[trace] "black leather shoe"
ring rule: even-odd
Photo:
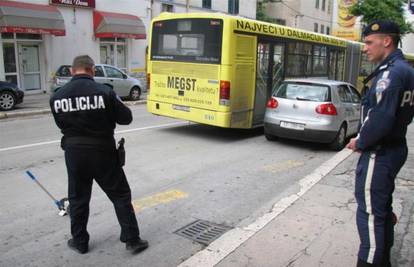
[[[88,252],[88,244],[76,244],[73,239],[69,239],[67,243],[68,247],[73,250],[81,254],[84,254]]]
[[[149,247],[148,241],[140,239],[138,241],[128,242],[126,242],[126,250],[132,253],[133,254],[137,254],[141,252],[147,248]]]

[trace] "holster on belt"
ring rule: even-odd
[[[118,142],[117,152],[118,156],[119,164],[121,167],[125,165],[125,163],[126,155],[124,146],[125,140],[126,139],[122,138]]]

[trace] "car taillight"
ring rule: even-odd
[[[267,104],[267,108],[276,109],[278,106],[278,100],[277,102],[276,98],[272,97],[268,100]]]
[[[229,105],[230,103],[230,82],[228,81],[222,81],[224,80],[220,81],[220,102],[219,100],[220,105]]]
[[[315,110],[316,110],[317,113],[325,115],[330,115],[334,116],[337,115],[337,111],[335,105],[331,103],[325,103],[327,104],[322,104],[317,106]]]
[[[150,89],[150,85],[151,77],[150,79],[151,74],[149,73],[147,73],[147,91],[151,90]]]

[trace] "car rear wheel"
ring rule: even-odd
[[[129,98],[130,100],[135,101],[139,100],[141,95],[141,91],[139,87],[135,86],[130,90]]]
[[[15,106],[16,102],[15,96],[10,92],[6,91],[0,93],[0,110],[1,110],[5,111],[10,110]]]
[[[264,134],[266,139],[269,141],[275,141],[279,138],[277,136],[266,133]]]
[[[330,145],[330,147],[332,150],[339,151],[343,149],[345,145],[346,139],[346,125],[344,124],[342,124],[334,140]]]

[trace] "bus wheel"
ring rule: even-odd
[[[279,138],[277,136],[266,133],[264,134],[266,139],[269,141],[275,141]]]

